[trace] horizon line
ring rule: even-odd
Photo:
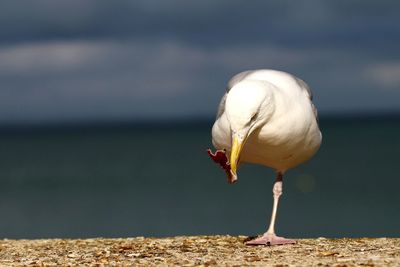
[[[152,118],[146,119],[142,118],[118,119],[89,119],[67,120],[56,121],[52,120],[46,121],[30,121],[8,122],[0,122],[0,133],[24,130],[36,130],[67,129],[81,129],[118,128],[142,128],[161,127],[165,128],[198,126],[202,124],[206,125],[210,124],[211,126],[215,120],[215,116],[195,116],[191,117],[158,118]],[[377,120],[400,120],[400,111],[395,112],[383,112],[375,113],[358,112],[348,113],[327,113],[319,114],[319,123],[323,123],[327,121],[340,121],[353,120],[357,119],[362,121]]]

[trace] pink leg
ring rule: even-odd
[[[278,172],[278,173],[273,189],[273,199],[274,197],[272,214],[271,218],[270,225],[266,233],[261,236],[249,241],[244,244],[248,245],[274,245],[293,244],[297,242],[291,239],[287,239],[282,237],[277,236],[274,229],[279,199],[282,193],[282,173]]]

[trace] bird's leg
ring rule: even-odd
[[[277,210],[279,199],[282,194],[282,186],[283,178],[281,173],[278,173],[276,180],[274,184],[272,192],[273,192],[273,205],[272,214],[269,227],[267,231],[268,234],[275,234],[275,223]]]
[[[275,231],[275,223],[279,198],[282,194],[282,190],[283,176],[281,172],[278,172],[276,180],[273,187],[273,206],[271,219],[269,227],[266,233],[261,236],[247,242],[245,243],[248,245],[274,245],[293,244],[297,242],[294,240],[288,239],[281,237],[276,236]]]

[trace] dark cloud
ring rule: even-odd
[[[315,91],[317,105],[322,113],[329,112],[400,110],[400,56],[397,51],[400,37],[396,8],[400,5],[393,1],[250,1],[184,1],[47,1],[41,0],[33,2],[1,1],[0,6],[0,122],[27,122],[90,119],[121,119],[166,118],[212,116],[228,79],[236,73],[247,69],[272,68],[289,71],[305,79]]]
[[[394,1],[304,1],[300,2],[286,1],[264,1],[258,0],[247,3],[236,0],[214,1],[189,1],[181,0],[159,1],[151,0],[129,1],[117,1],[93,0],[83,1],[75,0],[59,2],[47,0],[20,3],[11,0],[0,2],[0,42],[4,43],[51,39],[100,38],[173,38],[183,42],[198,42],[214,45],[228,45],[232,42],[239,43],[265,40],[291,45],[311,45],[347,43],[359,44],[359,41],[366,40],[377,43],[400,39],[397,14],[398,3]]]

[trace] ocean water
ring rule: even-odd
[[[64,127],[1,129],[0,134],[0,238],[111,237],[195,235],[213,234],[252,235],[264,232],[268,226],[272,204],[272,187],[275,176],[273,171],[263,166],[242,165],[238,173],[238,182],[233,185],[227,184],[224,172],[208,158],[205,150],[211,146],[210,129],[212,125],[211,121],[195,123],[170,123],[147,125]],[[312,160],[287,172],[284,178],[284,190],[278,211],[277,233],[289,237],[355,237],[400,236],[400,116],[366,118],[321,118],[323,142],[320,150]]]

